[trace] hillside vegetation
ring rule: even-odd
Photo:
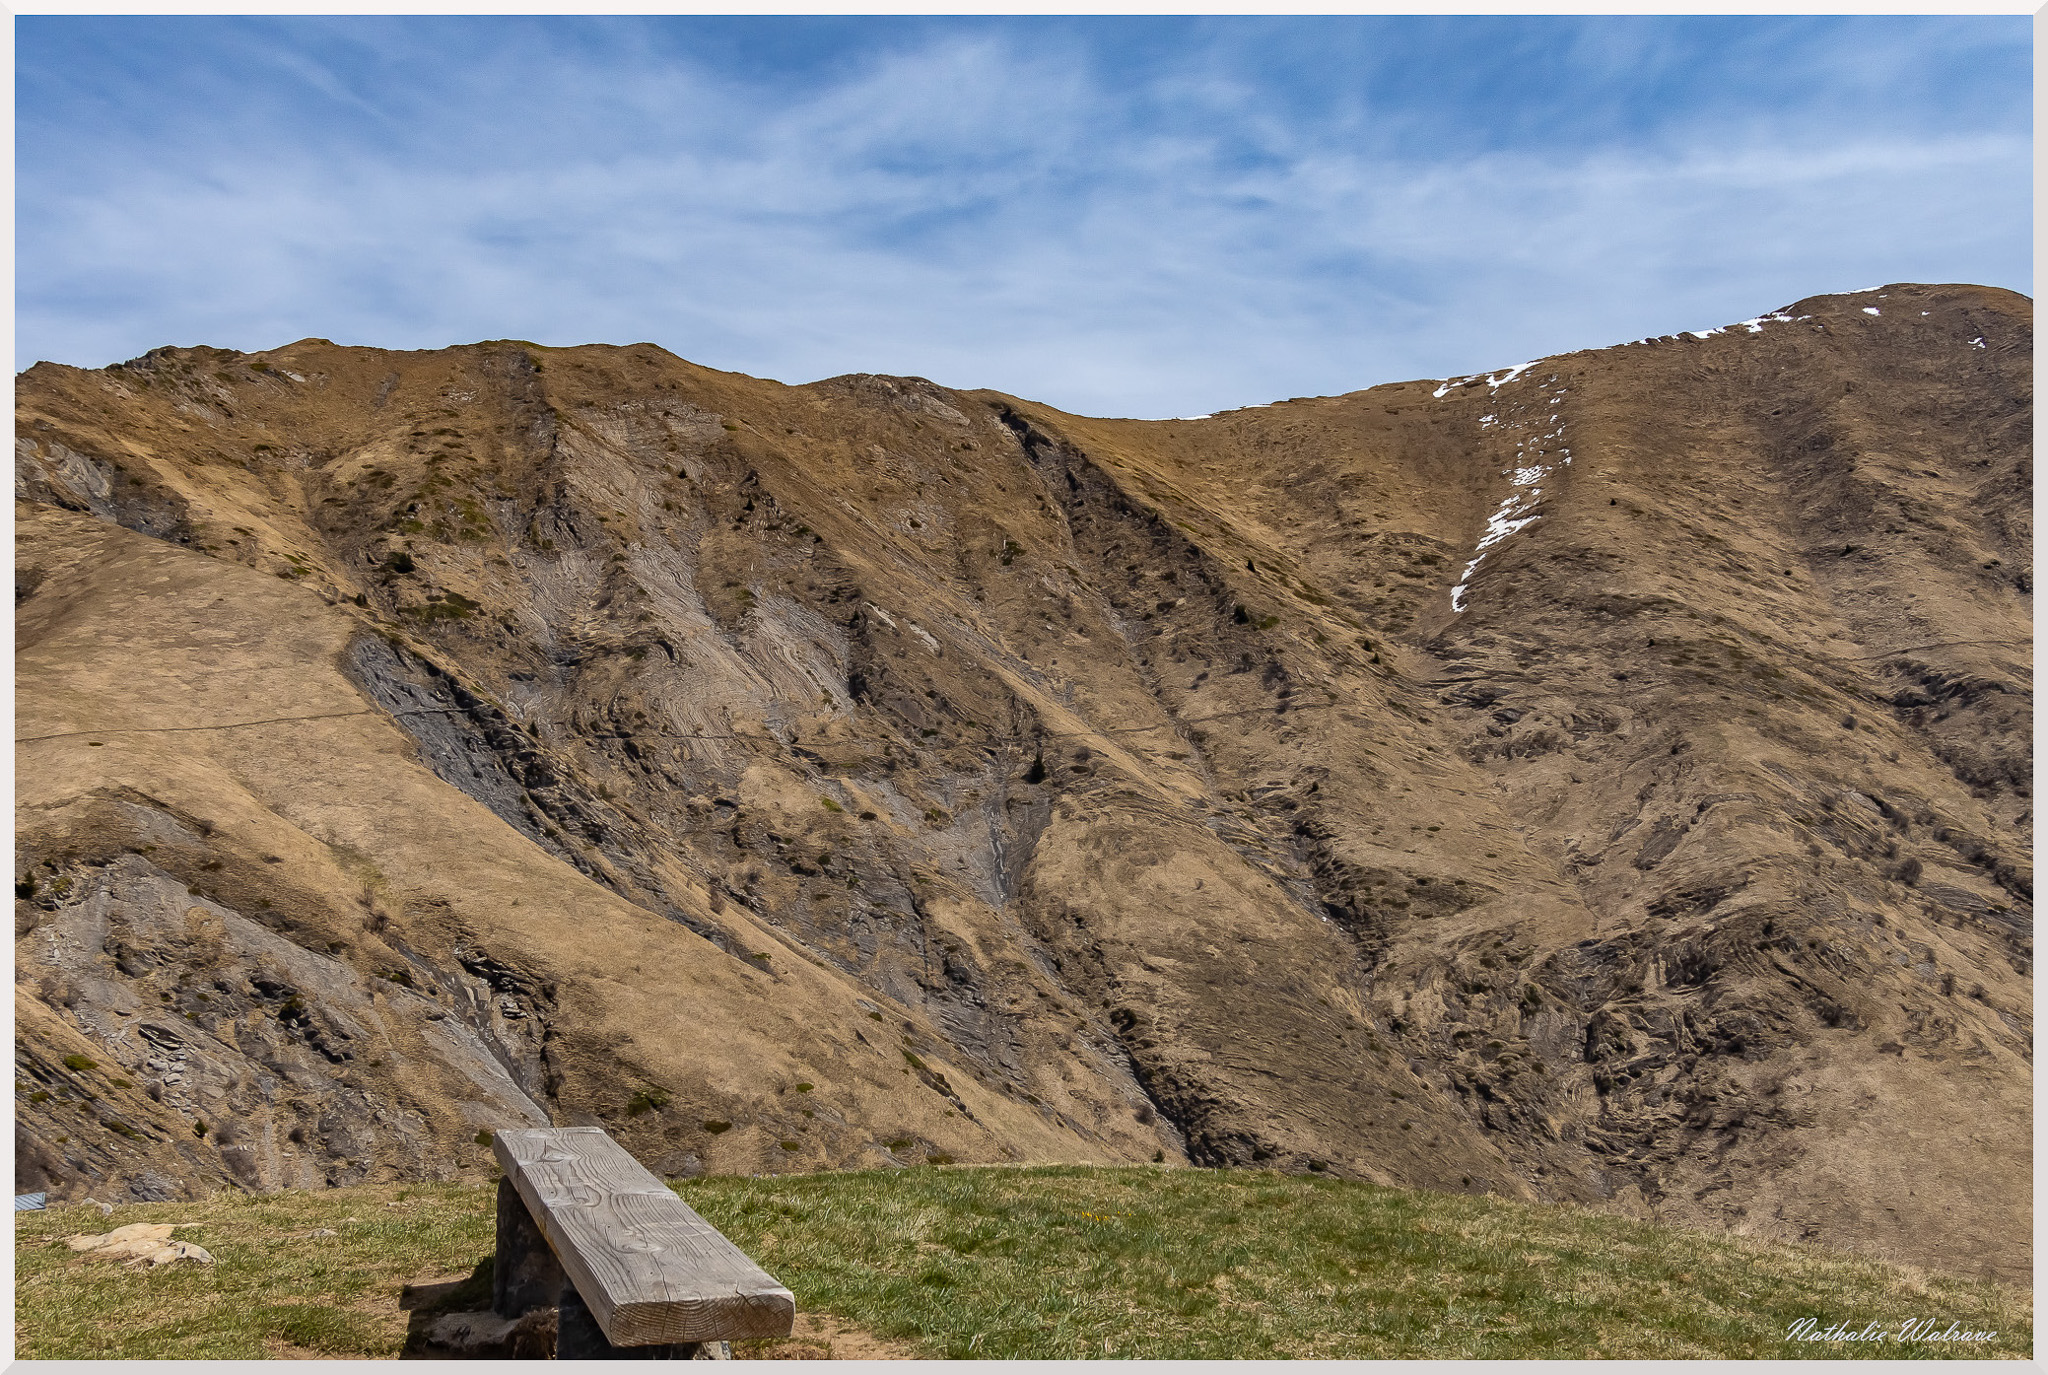
[[[2023,1293],[1994,1283],[1948,1278],[1806,1246],[1761,1244],[1556,1207],[1264,1172],[1063,1167],[951,1168],[684,1181],[680,1194],[793,1290],[800,1313],[824,1311],[932,1356],[1014,1358],[1729,1357],[1955,1355],[2025,1356],[2031,1349],[2031,1304]],[[89,1207],[20,1216],[17,1231],[17,1355],[32,1358],[234,1358],[291,1355],[395,1356],[406,1341],[400,1286],[471,1277],[453,1301],[487,1307],[494,1194],[472,1184],[359,1188],[124,1208],[108,1223]],[[199,1222],[189,1233],[218,1258],[211,1268],[181,1263],[139,1273],[74,1255],[52,1239],[132,1220]],[[1803,1317],[1892,1330],[1917,1317],[1999,1335],[1987,1344],[1785,1343],[1787,1329]]]
[[[1765,318],[1457,377],[1163,422],[1078,417],[1008,395],[863,374],[794,386],[702,368],[647,344],[556,349],[506,340],[414,353],[304,340],[261,352],[171,347],[98,371],[39,364],[17,379],[16,1077],[18,1187],[137,1203],[206,1194],[478,1177],[478,1134],[517,1124],[600,1125],[665,1177],[883,1169],[927,1163],[1241,1166],[1602,1209],[2018,1281],[2029,1274],[2032,1082],[2031,301],[1985,287],[1901,285],[1803,301]]]

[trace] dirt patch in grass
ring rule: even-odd
[[[862,1360],[923,1359],[927,1355],[911,1342],[883,1339],[852,1324],[824,1313],[798,1312],[792,1333],[786,1338],[737,1342],[732,1345],[735,1359],[819,1359]]]

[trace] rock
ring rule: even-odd
[[[546,1359],[553,1357],[556,1314],[552,1309],[535,1310],[509,1320],[489,1311],[449,1313],[435,1319],[425,1330],[426,1348],[439,1357]]]
[[[160,1265],[177,1259],[188,1259],[204,1264],[211,1264],[214,1260],[210,1253],[195,1244],[174,1240],[156,1250],[147,1257],[152,1265]]]
[[[73,1251],[87,1251],[132,1243],[168,1239],[175,1230],[175,1224],[154,1224],[138,1223],[117,1228],[105,1234],[77,1236],[67,1239],[67,1244]]]
[[[172,1235],[176,1229],[198,1226],[202,1224],[162,1224],[136,1223],[117,1228],[105,1234],[77,1236],[66,1239],[67,1247],[76,1252],[87,1253],[94,1259],[120,1260],[133,1264],[148,1263],[155,1266],[186,1258],[204,1264],[214,1263],[211,1254],[194,1244],[175,1240]]]
[[[179,1197],[182,1188],[175,1179],[156,1171],[142,1171],[129,1183],[129,1191],[138,1202],[163,1202],[172,1201]]]

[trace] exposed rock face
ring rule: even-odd
[[[59,1196],[310,1185],[486,1168],[477,1133],[521,1122],[603,1123],[658,1171],[769,1171],[938,1159],[1253,1162],[1407,1184],[1573,1200],[2016,1277],[2030,1265],[2031,753],[2030,302],[1986,288],[1901,286],[1803,302],[1752,325],[1546,359],[1524,369],[1162,423],[1081,419],[1008,397],[865,375],[794,388],[694,367],[650,346],[554,350],[505,342],[410,355],[308,341],[262,354],[170,348],[98,373],[40,364],[18,380],[18,1154]]]

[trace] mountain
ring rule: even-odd
[[[602,1123],[657,1171],[754,1173],[939,1161],[1173,1161],[1315,1170],[1389,1183],[1557,1200],[2015,1278],[2031,1267],[2031,301],[1984,287],[1903,285],[1803,301],[1749,323],[1179,422],[1081,418],[1009,396],[863,374],[794,387],[694,366],[650,345],[550,349],[514,340],[412,354],[307,340],[263,353],[169,347],[97,372],[41,363],[17,378],[17,1186],[111,1199],[445,1176],[489,1168],[484,1133],[509,1123]]]

